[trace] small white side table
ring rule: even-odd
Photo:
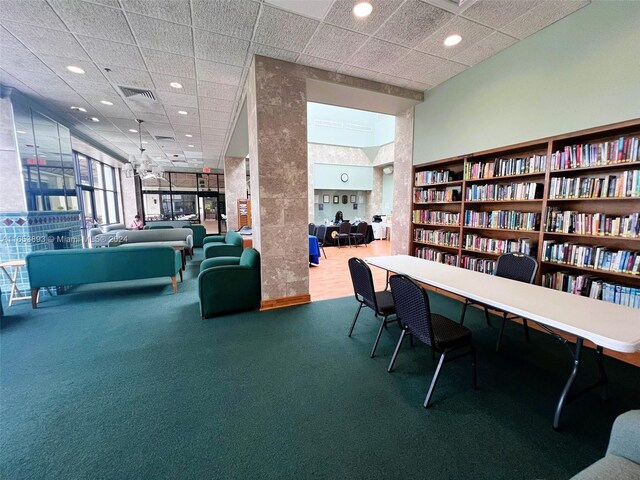
[[[9,301],[9,306],[11,306],[15,300],[26,300],[32,298],[29,296],[25,296],[23,292],[17,287],[17,279],[20,269],[26,265],[25,260],[14,260],[10,261],[4,262],[0,265],[0,268],[11,283],[11,287]],[[11,275],[9,271],[10,267],[14,269]]]

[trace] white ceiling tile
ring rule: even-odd
[[[29,25],[11,22],[2,22],[5,27],[33,52],[49,54],[69,58],[91,60],[82,47],[76,40],[71,33],[64,32],[43,28],[34,28]]]
[[[333,62],[325,59],[319,58],[304,54],[302,54],[298,59],[297,63],[324,70],[333,72],[337,71],[341,64],[342,63]]]
[[[421,91],[423,92],[431,88],[432,88],[431,85],[425,83],[413,81],[411,80],[405,80],[407,81],[403,82],[401,86],[417,91]]]
[[[198,108],[198,101],[197,96],[193,95],[188,95],[162,91],[158,95],[161,102],[166,106],[174,106],[194,108]]]
[[[499,29],[519,17],[542,1],[543,0],[513,0],[509,1],[501,0],[479,0],[461,13],[464,17],[490,27]]]
[[[199,81],[198,84],[198,92],[199,96],[204,97],[208,97],[217,99],[234,100],[237,92],[237,87],[232,85],[227,85],[209,82]]]
[[[202,110],[207,110],[219,112],[232,112],[235,106],[235,102],[234,98],[227,99],[223,99],[204,97],[199,97],[198,107]]]
[[[158,73],[150,73],[156,87],[160,91],[166,91],[172,93],[191,95],[197,95],[196,82],[194,79],[177,77],[172,75],[165,75]],[[179,89],[173,89],[170,85],[173,81],[182,84],[183,88]]]
[[[112,83],[116,85],[146,89],[152,89],[155,87],[151,77],[147,71],[129,69],[122,67],[118,67],[114,66],[110,72],[106,73],[106,75]]]
[[[129,44],[120,43],[84,36],[78,36],[78,39],[95,63],[102,67],[110,67],[113,65],[137,69],[146,69],[144,62],[137,46]]]
[[[2,0],[0,11],[0,19],[23,23],[61,30],[67,30],[64,24],[47,3],[43,0]]]
[[[107,6],[114,8],[121,8],[119,3],[118,0],[82,0],[85,1],[90,1],[93,3],[95,3]]]
[[[122,0],[123,6],[125,10],[160,19],[185,24],[191,24],[191,14],[188,1],[180,0]]]
[[[252,36],[259,9],[259,3],[248,0],[192,0],[194,26],[206,30],[221,34],[249,40]]]
[[[239,85],[243,74],[243,68],[241,67],[214,62],[210,62],[205,60],[196,59],[196,66],[199,80],[230,85]]]
[[[277,59],[291,62],[295,62],[299,55],[299,52],[294,52],[252,42],[247,55],[247,62],[249,65],[254,55],[259,55]]]
[[[410,50],[406,48],[373,38],[370,38],[351,58],[348,62],[351,65],[369,70],[380,71],[391,63],[396,61],[399,58],[407,54]]]
[[[338,73],[352,76],[358,78],[375,81],[375,77],[380,72],[375,72],[367,69],[356,67],[349,65],[343,65],[338,69]]]
[[[517,38],[522,39],[550,25],[583,7],[589,4],[591,0],[565,0],[561,1],[553,0],[547,0],[500,29],[503,32]]]
[[[484,26],[458,16],[453,19],[428,38],[422,43],[416,47],[417,50],[444,58],[451,58],[464,50],[470,46],[478,42],[492,33],[493,29]],[[444,45],[444,40],[449,36],[454,34],[461,35],[462,41],[457,45],[449,47]]]
[[[392,75],[415,79],[425,77],[435,70],[444,66],[448,63],[448,60],[437,57],[424,53],[412,50],[405,56],[395,61],[390,62],[388,65],[382,68],[382,72]]]
[[[159,116],[164,117],[164,122],[168,122],[168,119],[166,119],[166,113],[163,106],[160,102],[156,101],[149,100],[142,98],[138,99],[134,97],[126,98],[126,102],[129,107],[135,114],[148,116],[149,115],[155,115]]]
[[[142,48],[142,52],[148,69],[151,72],[190,78],[195,78],[196,74],[194,64],[194,59],[189,56],[183,56],[161,51],[146,49]]]
[[[326,16],[324,22],[359,32],[371,35],[390,17],[403,2],[405,0],[386,0],[375,2],[375,7],[370,15],[365,18],[358,18],[353,15],[352,10],[355,3],[353,0],[336,0]]]
[[[254,38],[254,42],[290,51],[301,52],[313,34],[319,22],[302,16],[287,12],[265,5],[264,5],[259,19]]]
[[[411,78],[411,80],[427,83],[434,86],[453,77],[468,68],[467,66],[449,60],[447,63],[431,72],[426,76],[422,76],[418,78]]]
[[[203,131],[210,129],[227,129],[229,126],[230,118],[230,114],[227,112],[211,111],[207,111],[200,109],[200,121]]]
[[[225,36],[202,30],[194,29],[195,49],[195,56],[202,59],[240,66],[244,65],[246,55],[249,45],[248,41]]]
[[[454,61],[467,65],[474,65],[494,55],[500,51],[514,44],[517,40],[511,37],[495,31],[494,33],[477,43],[471,46],[459,54],[453,57]]]
[[[304,53],[312,56],[317,57],[335,62],[343,63],[357,50],[364,44],[368,37],[365,35],[357,33],[341,28],[326,24],[322,24],[316,31],[306,47]]]
[[[455,16],[444,10],[418,0],[407,0],[381,27],[375,34],[375,37],[391,42],[409,47],[414,47]]]
[[[39,59],[3,27],[0,27],[0,57],[3,67],[10,70],[19,70],[33,72],[38,72],[46,74],[51,74],[50,69]]]
[[[114,95],[118,96],[121,94],[117,91],[116,91],[112,85],[105,81],[105,83],[81,82],[73,84],[73,89],[82,95],[87,95],[91,98],[101,97],[97,100],[109,98]]]
[[[57,56],[45,54],[40,54],[39,57],[48,67],[67,82],[74,85],[81,84],[88,82],[97,83],[105,83],[107,82],[101,70],[95,66],[92,62],[82,60],[65,58]],[[70,72],[66,67],[73,65],[81,68],[86,72],[83,74],[78,74]]]
[[[323,20],[330,8],[334,0],[315,0],[311,1],[307,0],[264,0],[264,2],[278,7],[285,10],[319,20]]]
[[[135,43],[123,12],[120,10],[107,7],[86,2],[66,0],[49,0],[52,6],[61,17],[71,31],[78,34],[101,38],[109,40],[118,39],[118,41],[126,43]]]
[[[137,40],[140,47],[164,51],[177,54],[189,56],[193,56],[192,29],[187,26],[152,18],[130,13],[128,17]]]
[[[163,125],[168,128],[170,124],[168,117],[164,114],[147,113],[141,114],[143,113],[138,113],[135,117],[145,121],[145,129],[147,125]]]

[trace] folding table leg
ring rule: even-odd
[[[570,375],[560,396],[556,409],[553,422],[553,426],[554,430],[558,430],[560,425],[560,421],[565,403],[568,401],[570,390],[577,376],[580,366],[583,343],[583,338],[578,337],[573,355],[574,357],[574,365]]]

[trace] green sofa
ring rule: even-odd
[[[192,230],[193,240],[193,247],[203,247],[203,241],[207,235],[205,226],[200,224],[192,224],[194,225],[184,226],[183,228]]]
[[[635,480],[640,479],[640,410],[632,410],[617,417],[614,423],[605,457],[601,459],[576,475],[570,480]]]
[[[203,241],[203,249],[205,259],[224,256],[233,257],[240,257],[243,251],[243,240],[241,235],[234,231],[229,231],[225,236],[215,235],[205,237]]]
[[[32,308],[37,308],[37,295],[41,287],[66,286],[114,281],[133,280],[167,276],[171,277],[174,293],[177,293],[177,281],[175,276],[179,274],[182,282],[182,262],[181,253],[168,246],[152,246],[141,245],[125,248],[71,249],[38,251],[29,253],[26,257],[26,264],[31,290]]]
[[[170,246],[178,246],[183,248],[185,253],[192,257],[193,253],[193,236],[190,230],[179,228],[171,228],[167,229],[137,230],[118,231],[115,236],[115,240],[109,243],[110,246],[116,246],[124,244],[136,244],[151,243],[160,244],[165,243]]]
[[[246,248],[239,257],[220,257],[203,260],[200,267],[200,273],[198,279],[198,289],[202,319],[218,316],[239,311],[253,310],[260,306],[261,296],[260,267],[260,256],[256,249]]]

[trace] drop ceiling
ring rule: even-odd
[[[86,138],[124,158],[138,152],[138,140],[136,118],[144,119],[143,138],[148,153],[165,167],[222,168],[224,154],[232,132],[233,113],[238,109],[241,92],[253,54],[258,54],[422,91],[433,87],[587,5],[589,0],[370,0],[375,10],[365,21],[351,15],[354,0],[0,0],[0,83],[17,89],[45,105]],[[152,102],[139,97],[125,98],[119,86],[150,90],[157,100]],[[464,38],[458,46],[446,48],[443,39],[454,32]],[[65,70],[69,64],[83,68],[84,76]],[[72,105],[86,109],[86,113],[69,110]],[[171,81],[183,84],[181,90],[170,87]],[[89,121],[96,116],[101,122]]]

